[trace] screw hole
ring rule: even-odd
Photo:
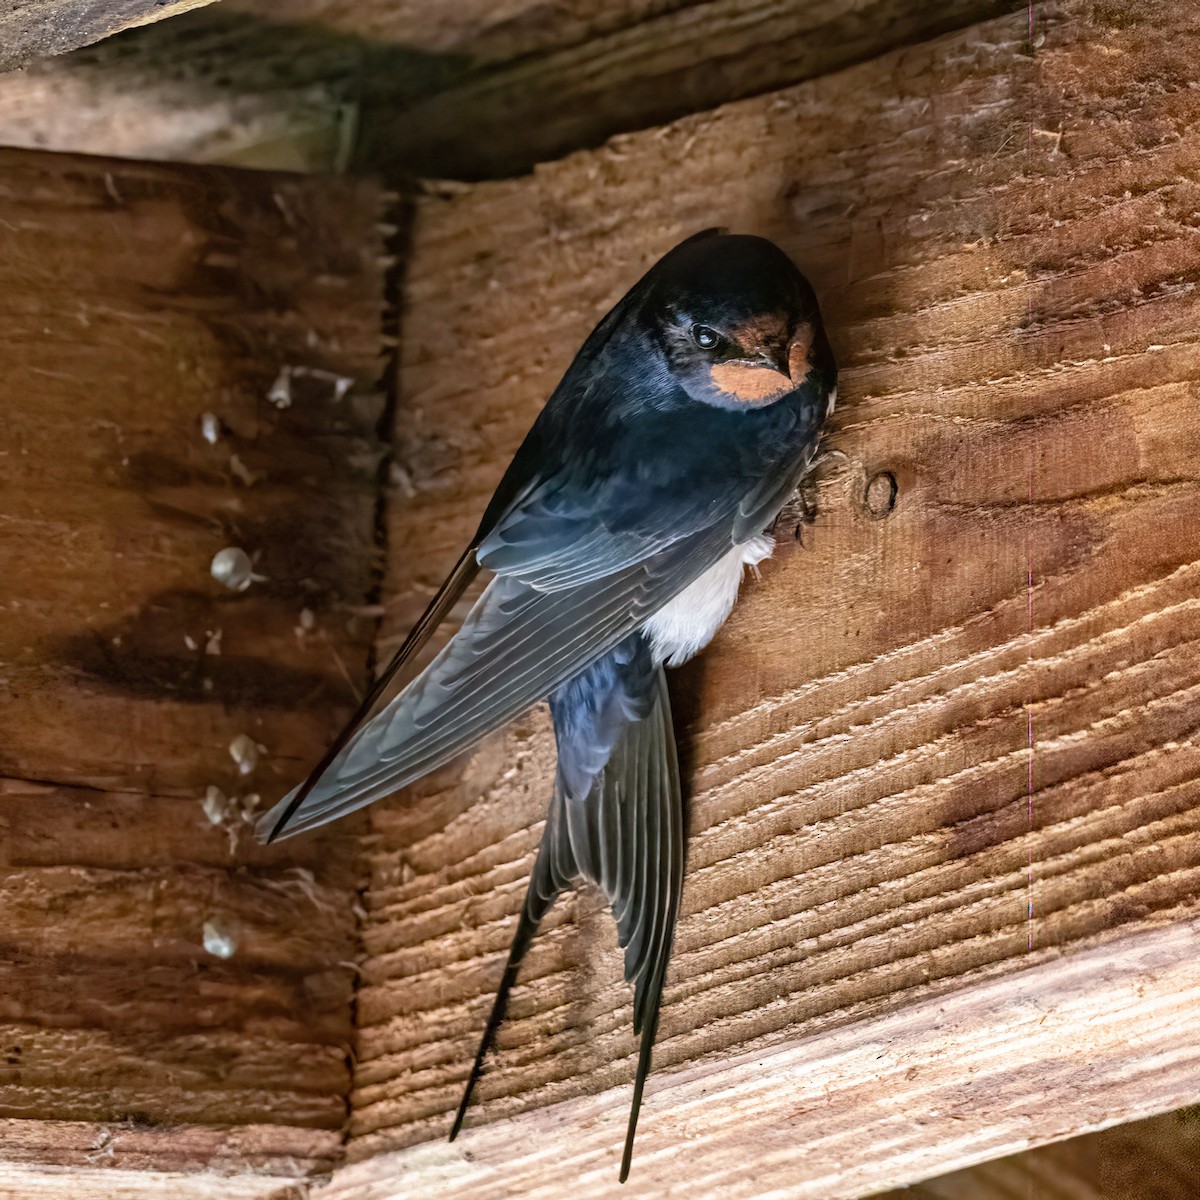
[[[898,491],[898,485],[895,477],[890,471],[882,471],[873,476],[867,484],[864,498],[866,510],[873,519],[881,519],[889,515],[895,507]]]

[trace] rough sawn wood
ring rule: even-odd
[[[432,193],[417,210],[402,343],[386,650],[411,622],[463,543],[509,457],[592,323],[657,256],[686,234],[715,223],[775,237],[815,281],[843,369],[835,459],[809,497],[817,515],[765,568],[710,651],[672,681],[692,801],[685,897],[656,1056],[658,1089],[644,1112],[646,1153],[674,1145],[681,1171],[689,1154],[665,1093],[675,1072],[699,1072],[839,1027],[868,1036],[883,1015],[1096,945],[1119,960],[1130,937],[1195,914],[1200,864],[1200,744],[1197,740],[1200,537],[1197,173],[1200,168],[1200,34],[1193,9],[1163,3],[1126,8],[1069,0],[1018,14],[836,74],[541,167],[531,179]],[[537,712],[487,743],[466,763],[373,810],[373,877],[367,893],[350,1154],[357,1159],[443,1137],[497,982],[546,807],[553,751],[545,718]],[[563,901],[530,956],[460,1153],[472,1153],[472,1130],[551,1104],[604,1092],[606,1105],[625,1105],[635,1049],[611,921],[594,895]],[[1200,1075],[1158,1096],[1153,1074],[1140,1076],[1139,1104],[1177,1104]],[[534,1120],[498,1128],[515,1158],[536,1150],[519,1139],[546,1133]],[[1124,1117],[1129,1097],[1114,1093],[1111,1110],[1098,1097],[1090,1127]],[[929,1115],[924,1140],[950,1145],[945,1115]],[[1011,1045],[1036,1093],[1037,1070],[1017,1033]],[[615,1178],[617,1136],[598,1170]]]
[[[866,1192],[1110,1123],[1114,1104],[1133,1117],[1146,1112],[1146,1102],[1179,1104],[1194,1095],[1200,1064],[1200,922],[1193,920],[1123,938],[1118,962],[1104,946],[899,1008],[892,1013],[791,1043],[673,1072],[647,1088],[657,1114],[626,1185],[617,1183],[611,1142],[621,1138],[623,1087],[529,1111],[485,1126],[463,1143],[431,1143],[376,1156],[336,1172],[329,1187],[313,1187],[313,1200],[550,1200],[568,1190],[583,1200],[700,1196],[723,1200],[853,1200]],[[984,1194],[962,1176],[952,1200],[978,1200]]]
[[[573,0],[548,6],[528,0],[437,5],[418,0],[223,0],[220,5],[0,78],[0,142],[16,145],[305,170],[335,169],[474,178],[529,170],[535,162],[725,101],[771,90],[1011,8],[1017,0],[958,0],[931,6],[904,0],[827,0],[799,5],[787,0]]]
[[[951,0],[929,6],[903,0],[711,0],[706,3],[679,5],[538,56],[471,73],[410,104],[396,104],[382,87],[365,94],[359,162],[414,174],[465,179],[495,178],[519,174],[573,150],[600,145],[606,138],[792,84],[1015,8],[1014,0]]]
[[[1200,1156],[1200,1110],[1194,1106],[1012,1155],[877,1196],[874,1200],[1006,1200],[1033,1195],[1038,1200],[1194,1200]]]
[[[125,29],[157,21],[209,4],[212,0],[68,0],[13,0],[0,11],[0,71],[10,70],[39,55],[58,54],[92,43]]]
[[[330,1162],[345,1112],[356,935],[357,848],[347,833],[263,850],[248,825],[333,733],[365,676],[374,622],[362,607],[373,599],[384,266],[384,196],[375,185],[0,151],[0,449],[4,497],[0,519],[0,912],[0,1118],[6,1118],[0,1161],[41,1140],[48,1163],[77,1144],[94,1165],[122,1166],[136,1144],[144,1167],[200,1170],[209,1156],[238,1158],[226,1139],[172,1132],[183,1126],[266,1126],[264,1173]],[[209,571],[215,553],[233,546],[251,555],[255,577],[244,591],[224,588]],[[224,959],[205,948],[210,922],[234,952]],[[45,1142],[52,1122],[70,1122],[71,1136]]]

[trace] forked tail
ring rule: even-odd
[[[550,701],[560,756],[551,808],[504,973],[449,1137],[454,1140],[503,1018],[518,969],[538,926],[560,892],[581,876],[601,888],[612,907],[625,957],[625,978],[634,985],[634,1028],[641,1040],[620,1176],[627,1179],[645,1082],[648,1074],[682,886],[684,849],[682,800],[668,694],[662,667],[652,659],[647,641],[637,633],[561,688]]]

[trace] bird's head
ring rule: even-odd
[[[693,238],[676,248],[661,263],[647,309],[665,353],[672,376],[694,400],[732,410],[767,406],[802,387],[821,354],[828,354],[815,295],[805,278],[777,246],[761,237],[723,234]]]

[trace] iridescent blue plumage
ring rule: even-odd
[[[308,780],[266,815],[259,831],[266,838],[302,832],[385,796],[437,767],[539,700],[549,699],[560,754],[550,812],[500,987],[450,1136],[457,1134],[527,947],[555,896],[581,877],[601,887],[612,906],[634,996],[634,1026],[642,1038],[621,1176],[626,1176],[682,887],[684,847],[682,799],[663,664],[681,662],[707,643],[732,608],[743,569],[771,551],[767,530],[808,467],[835,393],[836,370],[811,287],[780,250],[765,239],[709,233],[690,238],[661,259],[595,328],[556,388],[502,479],[471,544],[379,683]],[[396,697],[384,702],[386,688],[461,596],[479,567],[495,575],[450,643]]]

